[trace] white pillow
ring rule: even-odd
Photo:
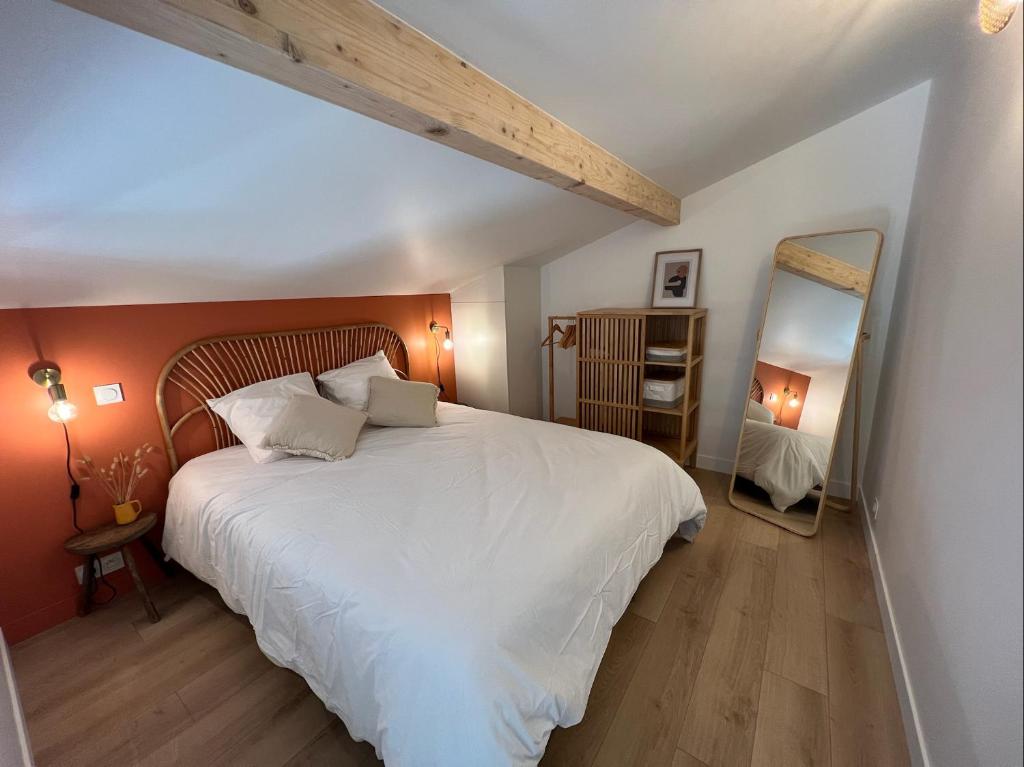
[[[748,401],[746,418],[766,423],[774,424],[774,415],[770,409],[762,404],[752,399]]]
[[[207,400],[207,405],[226,421],[231,430],[245,446],[256,463],[267,463],[287,457],[287,453],[260,447],[274,419],[293,396],[300,395],[319,396],[313,380],[308,371],[261,382],[239,389],[219,398]]]
[[[373,377],[400,378],[391,366],[384,352],[379,350],[375,355],[355,361],[341,368],[324,372],[316,378],[322,384],[324,395],[335,403],[359,410],[366,410],[369,396],[369,379]]]

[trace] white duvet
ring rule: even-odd
[[[665,541],[675,533],[690,538],[702,527],[707,511],[694,481],[672,461],[653,448],[623,438],[452,405],[440,405],[437,429],[365,428],[352,458],[334,464],[300,456],[264,465],[254,464],[243,447],[221,450],[190,461],[172,478],[163,545],[170,556],[219,590],[229,607],[248,616],[264,654],[301,674],[329,708],[343,719],[354,738],[370,741],[389,767],[408,765],[492,767],[536,764],[553,727],[578,724],[610,633],[644,575],[659,558]]]
[[[773,507],[782,512],[805,497],[809,491],[823,482],[831,448],[830,439],[748,418],[745,423],[736,469],[738,475],[750,480],[769,494]]]

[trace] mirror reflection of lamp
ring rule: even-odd
[[[788,400],[788,405],[793,408],[798,407],[800,403],[798,392],[787,385],[784,389],[783,394]]]

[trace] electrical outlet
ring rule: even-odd
[[[101,569],[103,575],[107,575],[124,567],[122,552],[118,551],[102,557],[99,561],[94,563],[95,573],[97,579],[101,574]],[[84,565],[80,565],[75,568],[75,572],[77,580],[80,585],[83,583],[84,573]]]
[[[879,511],[880,503],[878,498],[874,497],[870,508],[872,520],[877,520]]]

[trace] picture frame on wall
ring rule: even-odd
[[[699,273],[702,249],[686,249],[682,250],[661,251],[656,253],[653,285],[652,308],[695,308],[699,279]]]

